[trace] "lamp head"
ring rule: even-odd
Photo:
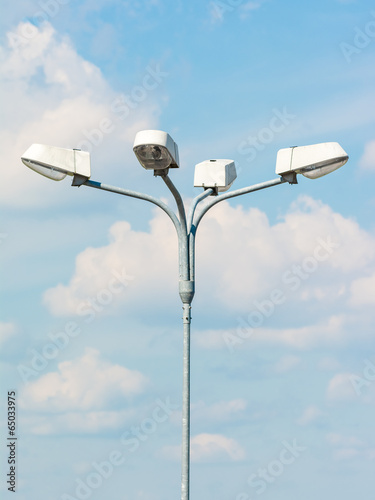
[[[179,157],[177,144],[173,140],[169,134],[165,132],[156,130],[146,130],[137,132],[134,143],[133,150],[139,162],[145,169],[158,170],[162,170],[170,168],[179,168]]]
[[[297,147],[293,147],[279,150],[277,154],[276,169],[276,174],[287,177],[293,174],[300,174],[312,179],[318,178],[328,174],[344,165],[348,160],[349,156],[337,142],[330,142],[307,146]]]
[[[22,162],[28,167],[40,174],[55,181],[63,180],[67,175],[76,176],[86,180],[90,178],[90,156],[88,152],[72,149],[67,149],[45,145],[38,144],[34,144],[25,151],[21,158]]]
[[[215,191],[214,195],[218,192],[224,192],[230,188],[237,176],[234,160],[218,159],[213,159],[204,161],[196,165],[195,169],[194,182],[194,187],[213,188]]]

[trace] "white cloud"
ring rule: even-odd
[[[351,295],[349,301],[350,305],[357,307],[365,306],[366,307],[373,307],[375,304],[375,272],[372,275],[354,280],[352,284],[350,289]]]
[[[258,209],[245,210],[240,206],[233,208],[224,202],[218,205],[202,224],[197,245],[198,251],[197,268],[206,274],[205,283],[211,284],[202,292],[206,295],[214,294],[215,299],[236,311],[251,311],[254,299],[261,300],[268,297],[275,288],[286,294],[294,291],[293,300],[332,300],[346,281],[343,276],[356,270],[361,269],[374,258],[375,248],[373,236],[362,230],[356,222],[333,211],[330,207],[308,197],[300,197],[278,224],[270,225],[266,215]],[[319,276],[319,285],[314,284],[313,276]],[[299,278],[296,273],[301,272],[303,277]]]
[[[319,360],[318,366],[319,370],[326,371],[338,371],[340,368],[340,362],[335,358],[326,356]]]
[[[361,158],[359,163],[361,167],[364,171],[375,171],[375,140],[373,140],[368,142],[365,146],[363,155]]]
[[[276,363],[276,364],[274,368],[276,373],[284,373],[290,371],[301,364],[301,358],[298,357],[293,355],[288,355],[283,357]]]
[[[337,460],[348,460],[357,457],[363,457],[367,459],[370,458],[373,452],[368,442],[366,443],[360,439],[354,436],[349,436],[336,433],[330,433],[326,435],[326,440],[333,449],[333,457]]]
[[[13,323],[7,322],[0,322],[0,345],[1,345],[11,338],[16,334],[16,327]]]
[[[22,417],[22,422],[29,432],[36,435],[87,434],[97,434],[107,432],[111,432],[123,429],[129,422],[134,420],[135,414],[135,410],[130,410],[110,411],[96,411],[68,412],[59,414],[37,415],[27,415]]]
[[[113,302],[107,306],[108,309],[120,302],[125,303],[128,309],[143,307],[144,303],[157,305],[159,301],[166,303],[176,293],[177,263],[177,243],[175,234],[168,218],[163,213],[161,217],[157,216],[150,223],[150,233],[140,232],[132,230],[130,224],[126,222],[117,222],[110,228],[110,237],[111,243],[107,246],[99,248],[89,248],[77,256],[75,273],[70,282],[67,286],[61,285],[46,291],[44,295],[44,302],[52,313],[57,315],[76,314],[80,311],[83,316],[89,311],[88,298],[96,297],[100,304],[103,290],[110,290],[115,275],[130,276],[129,285],[129,291],[125,285],[120,293],[113,293]],[[159,292],[162,285],[162,293]],[[104,302],[100,307],[104,308]]]
[[[246,455],[244,449],[233,439],[217,434],[211,434],[203,433],[205,434],[200,434],[194,437],[191,442],[191,448],[192,460],[196,462],[208,461],[212,461],[216,459],[223,459],[228,458],[232,461],[240,461],[244,459]]]
[[[245,450],[238,444],[236,440],[229,438],[219,434],[211,434],[204,433],[194,436],[191,440],[191,460],[194,462],[208,462],[227,461],[229,460],[234,462],[243,460],[246,456]],[[180,446],[165,446],[162,451],[162,455],[167,458],[174,460],[180,460]]]
[[[141,393],[145,387],[147,380],[140,372],[128,369],[119,365],[114,365],[105,360],[101,359],[99,351],[88,347],[82,357],[71,361],[65,361],[58,364],[58,371],[47,373],[28,385],[22,392],[20,403],[24,409],[42,412],[67,412],[99,410],[105,410],[127,397]],[[65,415],[65,419],[70,417]]]
[[[321,410],[317,407],[313,405],[311,405],[306,408],[301,416],[297,421],[298,425],[304,426],[314,422],[320,418],[323,414]]]
[[[354,388],[351,382],[351,377],[356,376],[351,373],[338,373],[330,380],[327,388],[326,395],[328,401],[333,402],[344,402],[355,401],[358,397],[355,392]]]
[[[3,170],[3,181],[0,188],[2,204],[25,206],[58,203],[63,198],[67,204],[72,197],[64,192],[61,185],[42,178],[26,168],[19,160],[22,154],[33,142],[71,148],[78,147],[95,152],[97,174],[102,167],[114,169],[120,160],[124,161],[124,142],[128,147],[130,157],[134,130],[155,126],[159,108],[147,97],[147,107],[143,101],[137,105],[136,113],[129,113],[125,120],[111,111],[111,105],[118,96],[105,79],[98,67],[80,56],[68,38],[59,36],[50,23],[46,22],[37,28],[30,23],[20,23],[12,34],[8,33],[8,45],[0,48],[0,67],[1,71],[0,90],[3,96],[2,117],[0,132],[0,142],[2,146],[2,162],[8,167]],[[30,32],[32,36],[25,37],[24,33]]]
[[[254,336],[254,340],[259,341],[277,343],[288,345],[295,348],[305,350],[320,345],[336,345],[341,343],[346,337],[346,333],[343,327],[345,324],[345,316],[332,316],[325,321],[302,327],[295,328],[255,330]]]
[[[245,328],[243,321],[236,329],[200,331],[195,338],[195,343],[202,348],[207,349],[229,349],[232,353],[237,349],[247,348],[251,349],[254,343],[277,344],[285,345],[296,349],[305,350],[324,345],[328,346],[341,344],[349,337],[344,328],[346,318],[343,316],[333,316],[322,322],[302,327],[290,328],[265,328],[261,326],[253,328],[248,323]],[[279,365],[274,368],[284,369],[284,371],[298,365],[298,357],[289,356]]]
[[[247,1],[249,2],[242,3],[240,7],[240,18],[243,19],[247,19],[252,12],[258,10],[262,5],[263,1],[253,2],[255,1]]]
[[[220,401],[211,405],[206,405],[206,403],[202,401],[192,404],[191,410],[193,415],[194,421],[223,422],[228,421],[234,422],[234,419],[242,417],[247,406],[247,402],[243,399],[234,399],[236,400],[224,401]]]
[[[271,226],[265,213],[253,208],[246,210],[241,206],[233,207],[224,201],[209,213],[201,225],[197,240],[197,274],[200,280],[199,294],[208,306],[214,301],[233,313],[248,314],[270,297],[274,290],[279,290],[285,300],[291,296],[294,302],[336,303],[338,294],[344,295],[354,273],[368,265],[375,256],[375,242],[373,236],[360,228],[356,222],[333,211],[330,207],[308,197],[300,197],[280,222]],[[68,285],[60,285],[45,292],[45,302],[54,314],[77,314],[77,304],[89,296],[96,295],[102,287],[106,287],[114,269],[121,271],[124,266],[128,273],[134,276],[130,293],[121,294],[120,300],[131,308],[140,299],[164,306],[168,298],[172,300],[176,293],[177,256],[176,235],[166,215],[158,210],[151,221],[149,233],[133,231],[127,222],[117,222],[110,230],[110,243],[104,247],[87,249],[77,257],[75,272]],[[326,328],[335,329],[341,318],[332,318]],[[284,332],[284,337],[294,335],[291,330]],[[164,286],[160,294],[160,283]]]
[[[365,443],[364,443],[359,439],[356,437],[350,436],[346,436],[341,434],[335,433],[331,433],[327,434],[326,439],[329,444],[333,446],[352,447],[364,447]]]

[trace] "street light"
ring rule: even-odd
[[[133,149],[140,163],[145,169],[162,170],[172,167],[179,168],[179,158],[177,145],[173,140],[170,135],[165,132],[156,130],[146,130],[137,133],[134,144]]]
[[[194,187],[212,188],[216,191],[212,194],[218,194],[218,192],[224,192],[230,188],[237,176],[234,161],[230,160],[215,159],[202,162],[196,165],[194,179]]]
[[[288,148],[279,150],[277,155],[276,170],[277,174],[284,176],[300,173],[306,177],[313,179],[321,177],[343,166],[348,161],[348,155],[338,143],[334,142],[305,146]]]
[[[34,144],[25,151],[21,158],[23,163],[30,168],[40,174],[55,181],[63,180],[67,175],[76,176],[76,182],[80,178],[86,180],[90,179],[90,156],[88,152],[73,149],[67,149],[38,144]]]
[[[194,183],[195,187],[203,187],[204,191],[193,200],[187,215],[181,196],[168,175],[169,168],[175,168],[179,166],[178,148],[175,142],[166,132],[150,130],[137,133],[133,149],[140,163],[145,169],[154,170],[154,174],[161,177],[175,199],[178,210],[178,215],[163,202],[149,195],[100,183],[90,180],[90,171],[89,154],[81,151],[63,149],[40,145],[33,145],[22,155],[22,161],[29,167],[41,174],[55,180],[61,180],[67,175],[73,175],[73,186],[83,185],[94,188],[145,200],[159,206],[170,218],[175,226],[178,238],[179,258],[179,292],[183,307],[183,393],[182,416],[182,471],[181,500],[189,500],[190,446],[190,339],[191,305],[195,291],[195,238],[198,225],[207,211],[220,201],[288,182],[292,184],[297,183],[297,174],[301,173],[310,178],[316,178],[329,173],[345,164],[349,157],[337,142],[283,149],[278,152],[275,172],[280,176],[275,179],[251,186],[223,193],[229,189],[236,177],[235,163],[231,160],[207,160],[196,165]],[[198,204],[210,196],[214,196],[200,211],[196,212]]]

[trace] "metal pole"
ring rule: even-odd
[[[192,306],[188,303],[184,303],[183,306],[183,390],[182,413],[182,471],[181,494],[181,500],[189,500],[190,470],[190,328],[191,318],[190,311]]]
[[[181,500],[189,500],[190,478],[190,343],[191,305],[194,295],[194,280],[190,278],[189,259],[189,241],[185,208],[180,194],[167,174],[161,177],[175,198],[178,208],[181,230],[178,234],[179,244],[180,267],[182,271],[179,283],[179,292],[183,305],[183,377],[182,400],[182,438],[181,461]]]
[[[182,403],[182,456],[181,461],[182,467],[181,500],[189,500],[190,496],[190,340],[191,306],[195,291],[195,237],[197,228],[202,218],[212,206],[223,200],[283,183],[286,179],[281,178],[234,191],[216,197],[207,204],[194,220],[195,209],[199,203],[213,193],[213,189],[208,189],[193,200],[188,216],[187,221],[185,208],[180,194],[166,173],[160,174],[176,200],[179,214],[179,220],[171,209],[164,203],[149,195],[107,185],[89,180],[82,182],[73,185],[84,185],[95,188],[149,201],[163,209],[171,219],[177,231],[179,248],[179,263],[180,271],[179,292],[183,305],[183,380]]]

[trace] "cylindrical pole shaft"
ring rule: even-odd
[[[190,313],[191,307],[190,303],[183,303],[183,392],[182,415],[182,473],[181,496],[181,500],[189,500],[190,465],[190,331],[191,315]]]

